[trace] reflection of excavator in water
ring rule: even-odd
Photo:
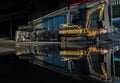
[[[104,59],[105,59],[105,55],[108,54],[109,50],[107,49],[102,48],[98,48],[94,46],[91,47],[87,48],[89,49],[81,49],[77,50],[79,49],[75,50],[76,49],[72,50],[61,50],[60,53],[61,56],[63,61],[70,61],[68,62],[75,60],[79,60],[83,57],[86,57],[89,67],[89,69],[90,75],[94,75],[92,76],[97,77],[103,80],[106,80],[107,82],[108,78],[108,77],[105,64]],[[96,69],[94,64],[95,64],[92,59],[92,56],[90,55],[94,55],[94,56],[94,57],[98,55],[99,58],[98,63],[100,67],[101,68],[99,68],[101,72],[98,72]],[[95,55],[93,54],[97,54]]]
[[[81,39],[90,40],[99,39],[99,36],[104,35],[106,35],[108,33],[108,29],[106,29],[104,24],[103,22],[103,18],[104,8],[105,2],[102,0],[96,4],[94,3],[89,4],[92,5],[90,8],[84,8],[76,10],[70,10],[70,16],[69,14],[70,21],[68,24],[61,24],[60,28],[62,29],[59,32],[62,41],[67,41]],[[92,19],[94,18],[95,21],[95,18],[97,22],[95,22],[97,26],[91,26],[93,23],[91,19]],[[92,17],[93,14],[95,14],[95,12],[99,12],[97,17],[96,17]],[[77,21],[76,18],[76,14],[78,14]],[[73,23],[69,24],[71,22]],[[84,17],[83,15],[84,13]],[[83,11],[85,12],[82,12]]]

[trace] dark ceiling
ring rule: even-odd
[[[53,10],[58,8],[59,0],[2,0],[0,3],[0,21],[10,20],[14,19],[25,18],[31,19],[35,17],[33,16],[41,16]]]
[[[63,7],[64,6],[65,6],[64,2],[65,4],[66,0],[1,0],[0,5],[0,37],[7,37],[14,38],[15,36],[15,31],[18,27],[19,26],[23,25],[27,25],[30,20],[40,17],[49,13]]]

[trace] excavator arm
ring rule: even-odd
[[[85,29],[88,29],[90,26],[90,18],[91,14],[97,10],[100,10],[99,15],[99,19],[103,20],[102,19],[103,17],[104,5],[105,4],[100,4],[91,8],[87,11],[86,16]]]
[[[91,47],[87,48],[89,49],[81,49],[77,50],[79,49],[75,50],[61,50],[60,53],[61,56],[63,61],[65,61],[69,60],[67,61],[72,60],[79,60],[81,57],[86,56],[88,62],[89,68],[89,72],[90,70],[91,75],[95,76],[101,79],[108,80],[108,75],[106,70],[105,63],[102,61],[100,61],[100,65],[99,65],[101,69],[102,72],[101,73],[96,71],[94,68],[94,64],[92,59],[91,54],[96,54],[94,53],[99,54],[104,54],[101,56],[105,57],[106,53],[107,55],[109,51],[107,50],[109,49],[98,48],[94,46]]]
[[[86,50],[87,49],[83,50],[85,49],[75,50],[61,50],[60,53],[61,56],[64,57],[66,56],[66,60],[72,59],[73,60],[77,59],[78,60],[83,56],[88,56],[89,54],[89,56],[93,53],[107,54],[108,52],[108,50],[107,49],[97,48],[93,46],[94,47],[90,47]],[[76,57],[76,58],[75,59],[75,57]]]
[[[104,63],[101,63],[100,67],[101,66],[102,73],[99,73],[94,70],[94,65],[93,67],[94,62],[93,64],[92,59],[90,55],[87,55],[87,60],[89,65],[89,69],[91,74],[98,77],[98,78],[102,79],[105,78],[103,79],[108,80],[108,76]]]
[[[81,25],[73,24],[74,25],[70,24],[61,24],[60,28],[63,29],[59,31],[60,36],[62,41],[65,40],[75,40],[79,39],[77,40],[82,39],[80,40],[84,39],[82,40],[87,39],[85,40],[90,39],[92,40],[97,39],[95,38],[101,35],[106,35],[108,33],[108,29],[105,29],[105,27],[102,18],[103,20],[103,15],[105,2],[106,1],[102,0],[100,2],[91,7],[88,7],[86,11],[85,9],[86,13],[85,18],[85,21],[82,27],[79,26]],[[90,27],[91,21],[91,17],[94,12],[98,10],[99,12],[98,18],[96,18],[97,24],[97,25],[96,29],[92,29],[94,28]],[[92,5],[95,3],[91,3]],[[82,21],[84,21],[83,19]]]

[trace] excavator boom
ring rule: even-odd
[[[102,0],[101,3],[99,3],[95,5],[94,5],[91,7],[84,10],[85,12],[86,10],[85,20],[80,20],[85,22],[82,22],[85,24],[82,26],[78,24],[61,24],[60,26],[61,30],[59,31],[59,35],[60,34],[62,38],[60,38],[65,40],[71,38],[69,37],[86,37],[86,38],[88,37],[92,39],[93,38],[95,38],[101,35],[106,35],[108,32],[107,28],[106,30],[104,24],[102,20],[103,18],[104,8],[105,2]],[[96,21],[95,23],[97,24],[96,28],[94,28],[90,26],[92,22],[90,21],[92,21],[91,18],[93,13],[97,11],[99,11],[99,14],[97,19],[96,17]],[[70,11],[73,12],[70,14],[74,14],[76,12],[72,11],[74,12]],[[73,21],[76,22],[76,21],[77,20]],[[81,10],[80,12],[82,13]],[[93,2],[92,4],[94,4]],[[79,21],[78,19],[77,21]],[[72,38],[74,39],[76,38]]]

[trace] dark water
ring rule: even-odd
[[[20,59],[15,55],[3,55],[5,56],[0,56],[0,66],[1,64],[0,71],[0,81],[5,82],[6,82],[6,81],[10,83],[14,82],[21,83],[21,82],[26,83],[24,82],[31,83],[41,83],[56,82],[63,82],[64,80],[72,82],[79,82],[76,80],[74,80],[69,77],[63,75],[58,73],[56,73],[53,71],[51,71],[45,68],[41,67],[37,65],[35,65],[29,62],[29,60],[25,59],[26,60]],[[82,81],[80,80],[78,81],[84,82],[86,81]]]
[[[87,82],[92,83],[100,83],[104,82],[109,83],[120,83],[120,55],[119,57],[120,51],[120,47],[119,43],[109,44],[104,43],[100,44],[80,43],[61,43],[57,44],[20,44],[22,45],[17,44],[16,51],[16,53],[15,54],[3,55],[0,56],[0,66],[1,64],[0,71],[0,79],[1,81],[18,82],[31,82],[29,83],[37,82],[41,83],[56,82],[64,82],[64,81],[77,83],[79,82],[83,83]]]

